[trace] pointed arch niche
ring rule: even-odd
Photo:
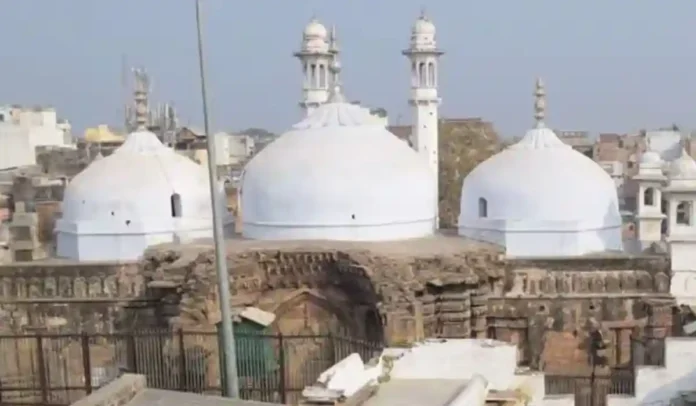
[[[323,335],[331,333],[346,335],[352,335],[358,330],[354,319],[343,307],[326,297],[320,292],[310,289],[299,289],[280,299],[277,306],[271,311],[277,316],[272,326],[275,332],[287,335]]]

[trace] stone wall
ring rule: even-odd
[[[557,371],[588,364],[589,334],[597,330],[608,343],[607,364],[628,362],[630,334],[668,335],[671,328],[671,310],[674,304],[669,292],[669,259],[663,256],[643,257],[613,256],[543,260],[503,260],[499,252],[491,249],[467,250],[459,254],[435,252],[412,252],[408,255],[398,255],[365,248],[341,246],[313,246],[273,249],[271,244],[256,243],[254,247],[232,249],[228,254],[228,266],[232,271],[233,306],[257,306],[276,314],[275,331],[289,334],[337,331],[368,339],[385,339],[393,345],[408,344],[426,337],[493,337],[518,344],[520,361],[538,369]],[[219,321],[214,263],[211,248],[203,245],[184,249],[170,247],[151,250],[144,256],[144,276],[153,289],[152,295],[160,298],[158,314],[178,325],[211,325]]]
[[[534,367],[541,363],[547,371],[573,369],[580,364],[589,366],[587,351],[590,331],[598,329],[608,344],[607,363],[613,365],[628,362],[630,354],[630,334],[663,337],[671,333],[674,301],[669,293],[669,260],[666,256],[621,257],[532,260],[514,260],[509,262],[510,270],[506,275],[505,293],[498,297],[491,297],[488,302],[492,327],[500,339],[529,341],[528,360]],[[514,336],[517,327],[521,328],[527,319],[527,335],[518,334]]]
[[[128,321],[137,317],[144,321],[151,313],[152,303],[144,297],[145,289],[137,264],[99,263],[79,263],[56,260],[30,262],[0,265],[0,308],[0,327],[7,332],[19,332],[45,329],[49,326],[59,325],[66,332],[108,332],[127,326]]]
[[[565,259],[505,260],[498,250],[488,247],[464,247],[457,238],[429,242],[403,242],[386,249],[381,245],[338,243],[292,245],[247,241],[230,242],[227,258],[231,272],[232,306],[255,306],[277,315],[272,330],[285,334],[322,334],[333,332],[371,340],[385,340],[394,345],[407,345],[427,337],[474,338],[491,337],[518,344],[520,362],[549,372],[587,364],[590,333],[598,332],[607,343],[606,358],[609,365],[629,362],[630,334],[664,336],[671,334],[673,301],[669,294],[669,259],[664,256],[627,257],[617,256]],[[204,245],[170,246],[151,248],[140,264],[77,263],[54,260],[0,266],[0,324],[5,331],[22,332],[56,326],[71,332],[88,331],[105,332],[136,327],[177,326],[210,329],[220,320],[216,276],[211,246]]]

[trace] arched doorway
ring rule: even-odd
[[[365,339],[369,342],[376,343],[380,343],[384,342],[384,328],[381,317],[376,309],[369,309],[366,314],[364,324],[365,322]]]

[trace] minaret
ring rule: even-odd
[[[652,244],[662,241],[663,232],[666,232],[666,216],[664,212],[667,208],[663,201],[662,191],[667,180],[663,172],[663,162],[659,154],[651,149],[649,139],[647,149],[642,155],[638,167],[638,174],[633,177],[633,181],[637,183],[635,223],[637,240],[640,244],[641,249],[646,249]]]
[[[440,56],[445,53],[436,46],[436,30],[434,25],[423,12],[412,28],[410,47],[402,52],[411,61],[411,92],[409,103],[412,107],[412,124],[411,139],[414,149],[428,161],[432,169],[435,179],[437,200],[439,200],[439,163],[438,108],[441,100],[438,96],[438,61]],[[436,226],[439,227],[439,213]]]
[[[331,50],[328,40],[328,34],[326,28],[317,20],[313,18],[304,30],[301,48],[299,52],[294,53],[294,56],[300,60],[303,72],[303,97],[300,106],[304,111],[305,116],[312,113],[317,107],[328,100],[330,86],[329,69],[331,62],[334,58],[334,54]]]
[[[133,69],[135,80],[135,89],[134,93],[135,107],[135,131],[146,131],[149,117],[148,95],[149,91],[149,77],[143,68]]]
[[[667,228],[666,239],[669,244],[669,255],[671,266],[671,271],[670,293],[675,299],[678,305],[696,306],[696,265],[693,260],[693,253],[696,247],[696,223],[695,219],[696,197],[696,161],[682,148],[680,157],[672,161],[669,166],[666,186],[662,190],[667,205],[666,214]]]

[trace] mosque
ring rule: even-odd
[[[486,311],[500,312],[500,319],[511,319],[507,311],[515,306],[521,324],[540,312],[557,312],[556,319],[570,320],[570,325],[602,308],[617,322],[627,315],[614,313],[617,302],[595,303],[596,298],[614,295],[630,313],[635,301],[654,296],[661,300],[670,295],[669,270],[661,269],[664,262],[643,262],[626,250],[639,244],[639,252],[663,239],[659,232],[662,219],[668,219],[667,239],[674,273],[670,293],[683,303],[696,302],[696,282],[689,270],[693,224],[693,201],[696,197],[696,161],[684,154],[666,166],[657,153],[646,153],[640,163],[641,203],[637,215],[640,244],[622,240],[622,220],[614,181],[596,162],[562,142],[546,124],[546,90],[541,80],[536,80],[533,127],[516,143],[479,165],[463,179],[458,235],[444,235],[438,228],[438,84],[438,63],[443,53],[437,46],[435,24],[422,14],[413,26],[409,48],[402,53],[408,58],[411,75],[412,147],[388,131],[384,122],[360,105],[348,102],[341,80],[342,68],[336,34],[314,19],[304,29],[301,50],[294,55],[301,61],[303,75],[302,120],[256,155],[244,168],[239,197],[241,235],[232,235],[233,216],[224,216],[229,246],[281,251],[290,246],[311,252],[319,243],[372,251],[390,244],[403,250],[438,251],[432,255],[460,260],[471,253],[472,242],[489,251],[501,250],[507,260],[517,263],[511,289],[497,276],[466,279],[486,296],[497,297],[499,308],[468,294],[453,293],[466,306],[487,306],[461,312],[476,331],[485,331]],[[169,149],[144,127],[147,108],[146,91],[139,88],[135,95],[140,126],[114,154],[94,162],[68,184],[63,203],[63,218],[56,224],[57,254],[62,257],[80,261],[134,261],[153,245],[170,242],[181,247],[212,234],[209,180],[203,168]],[[258,272],[266,276],[235,275],[243,288],[266,286],[262,280],[276,281],[285,268],[269,266]],[[313,288],[297,288],[306,282],[299,273],[292,273],[290,282],[278,285],[278,291],[294,288],[304,296]],[[413,314],[424,299],[410,297],[399,303],[398,317],[406,305]],[[357,293],[340,306],[329,307],[338,314],[352,308]],[[564,299],[578,302],[578,313],[568,314]],[[469,261],[455,272],[470,272],[480,266]],[[544,271],[534,275],[528,261],[536,261]],[[307,264],[311,278],[316,277],[317,261]],[[554,299],[532,309],[523,299],[533,302]],[[664,214],[657,205],[666,198],[670,209]],[[375,291],[366,294],[371,307],[376,307]],[[452,319],[452,329],[462,329],[464,322]],[[442,323],[445,316],[433,316],[434,323]],[[605,266],[605,258],[620,258]],[[269,304],[287,299],[273,297]],[[486,261],[498,261],[486,253]]]
[[[247,239],[264,240],[391,241],[428,237],[437,233],[438,153],[438,62],[443,52],[437,47],[434,24],[423,14],[414,25],[409,48],[402,53],[410,59],[412,81],[410,102],[413,118],[413,148],[397,138],[365,108],[347,101],[340,78],[341,68],[335,30],[329,31],[315,19],[304,29],[302,49],[294,55],[301,60],[304,79],[302,107],[306,117],[253,158],[244,169],[240,194],[242,236]],[[545,89],[540,79],[536,89],[536,125],[517,143],[479,165],[463,181],[459,227],[460,236],[504,246],[509,257],[580,256],[598,252],[622,250],[621,221],[614,182],[599,165],[562,142],[545,124]],[[116,154],[95,161],[68,185],[63,203],[63,217],[56,226],[59,256],[85,260],[137,258],[147,246],[163,242],[188,241],[210,235],[209,181],[202,168],[164,146],[143,127],[131,134]],[[136,91],[136,103],[143,116],[148,111],[144,88]]]

